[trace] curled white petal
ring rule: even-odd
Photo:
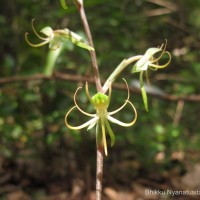
[[[116,119],[113,117],[109,115],[108,115],[107,119],[113,123],[115,123],[121,126],[127,127],[131,126],[136,122],[137,118],[137,112],[133,104],[129,101],[125,102],[128,103],[129,103],[134,111],[135,112],[135,116],[133,120],[129,123],[125,123],[121,121]]]
[[[45,40],[45,41],[38,44],[34,44],[29,41],[28,37],[28,33],[26,33],[25,36],[26,41],[30,46],[35,47],[39,47],[44,45],[50,42],[50,40]]]
[[[77,126],[73,126],[69,125],[68,121],[68,117],[70,113],[71,113],[73,109],[78,108],[75,106],[71,108],[67,113],[65,117],[65,123],[67,127],[74,130],[78,130],[86,127],[95,122],[99,119],[98,116],[94,115],[96,116],[94,117],[88,121],[81,125]]]
[[[34,27],[33,22],[34,24],[35,19],[32,19],[32,23],[31,24],[33,31],[37,37],[41,39],[42,40],[49,40],[49,37],[46,37],[46,38],[39,35]]]
[[[76,95],[79,89],[81,89],[81,87],[77,88],[77,89],[74,95],[74,102],[78,110],[82,113],[88,116],[93,117],[97,115],[95,114],[91,114],[84,111],[79,107],[76,101]]]
[[[125,101],[125,103],[119,108],[111,112],[109,112],[109,115],[112,115],[118,112],[125,107],[128,102],[130,95],[129,88],[127,83],[125,79],[123,78],[124,81],[126,85],[128,93],[127,98]]]
[[[171,54],[167,51],[163,52],[165,53],[169,56],[169,60],[167,61],[168,62],[163,65],[153,64],[154,63],[156,62],[154,60],[153,62],[149,64],[149,66],[154,67],[157,69],[159,69],[167,67],[171,61]]]

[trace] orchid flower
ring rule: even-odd
[[[33,19],[31,23],[32,29],[36,36],[43,41],[43,42],[36,44],[31,43],[28,38],[28,34],[30,33],[26,33],[25,36],[26,41],[30,46],[35,47],[39,47],[49,43],[53,40],[55,35],[54,36],[54,32],[52,28],[51,27],[47,27],[43,28],[40,32],[44,34],[45,35],[47,36],[45,37],[41,36],[36,30],[34,27],[34,23],[35,19]]]
[[[146,52],[142,57],[142,58],[137,61],[133,67],[132,72],[133,73],[140,72],[140,86],[142,94],[144,105],[147,112],[148,110],[148,104],[147,95],[145,90],[143,76],[145,71],[146,75],[147,81],[149,84],[148,75],[148,69],[153,70],[153,71],[167,67],[171,61],[171,56],[169,52],[167,51],[166,50],[167,42],[159,48],[149,48]],[[167,62],[165,64],[161,65],[158,64],[158,61],[166,54],[167,54],[169,58]],[[154,56],[159,53],[160,52],[161,52],[159,56],[157,57]]]
[[[106,132],[106,128],[108,132],[111,140],[111,146],[113,146],[115,142],[115,136],[113,132],[109,122],[110,122],[126,127],[132,126],[136,121],[137,117],[137,112],[134,106],[129,100],[130,95],[128,85],[124,78],[123,80],[125,81],[127,88],[128,94],[127,98],[122,106],[115,110],[111,112],[108,112],[107,110],[109,106],[111,97],[112,89],[110,84],[109,91],[108,97],[106,94],[99,92],[93,96],[91,97],[89,93],[87,81],[85,87],[86,94],[90,102],[96,110],[96,114],[91,114],[86,112],[81,109],[77,103],[76,98],[77,93],[80,88],[80,87],[77,89],[74,95],[74,100],[75,106],[70,109],[67,113],[65,117],[65,123],[67,127],[74,130],[78,130],[83,128],[88,127],[87,130],[88,130],[96,126],[97,136],[97,144],[98,142],[99,134],[101,134],[100,136],[102,144],[103,144],[104,148],[105,155],[107,155],[107,149]],[[74,109],[77,109],[82,113],[92,118],[88,121],[78,126],[71,126],[68,121],[68,118],[70,114]],[[120,121],[112,116],[124,108],[129,103],[134,113],[134,118],[131,122],[127,123]]]
[[[66,28],[64,29],[58,30],[54,30],[50,27],[46,27],[41,30],[40,32],[46,36],[46,37],[41,36],[36,30],[34,27],[33,22],[34,24],[34,19],[33,19],[31,24],[33,31],[38,38],[42,40],[42,42],[37,44],[35,44],[29,41],[28,37],[28,33],[25,34],[25,39],[28,44],[33,47],[40,47],[45,45],[49,43],[49,48],[53,50],[60,48],[62,43],[68,40],[72,42],[74,44],[82,48],[89,50],[94,50],[94,48],[88,45],[89,44],[85,41],[84,41],[82,37]]]

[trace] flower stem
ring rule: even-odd
[[[96,157],[97,155],[96,162],[96,200],[101,200],[102,198],[102,187],[103,169],[103,143],[98,141],[100,136],[99,133],[99,128],[97,128],[97,136],[96,134],[97,140],[97,152]],[[80,4],[76,4],[78,9],[80,13],[80,15],[88,41],[89,45],[95,49],[94,46],[92,37],[90,29],[85,12],[84,8],[84,4],[83,0],[80,0],[79,3]],[[99,73],[97,61],[96,54],[95,50],[90,50],[90,54],[92,62],[92,65],[94,73],[94,78],[96,86],[96,88],[98,92],[102,92],[102,87],[100,78]]]
[[[93,72],[94,70],[94,76],[96,87],[98,92],[102,92],[102,87],[99,74],[98,66],[97,61],[96,54],[95,50],[90,50],[90,54],[92,62]],[[92,37],[90,29],[85,12],[83,3],[82,3],[79,8],[80,15],[84,28],[88,41],[90,46],[94,48],[93,40]]]
[[[102,198],[102,186],[103,170],[103,145],[99,145],[101,144],[97,145],[97,159],[96,163],[97,161],[96,166],[96,200],[101,200]]]
[[[121,72],[129,65],[134,62],[138,60],[143,56],[139,55],[138,56],[130,57],[132,58],[125,59],[121,62],[113,72],[108,78],[105,83],[103,87],[103,91],[105,94],[108,89],[110,84],[112,84],[116,79]]]

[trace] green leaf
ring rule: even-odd
[[[140,86],[143,100],[144,106],[146,111],[148,112],[148,100],[145,88],[144,84],[143,75],[143,71],[141,71],[140,74]]]
[[[68,9],[67,5],[65,1],[66,0],[60,0],[61,4],[61,5],[63,8],[64,9]]]

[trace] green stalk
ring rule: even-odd
[[[61,52],[63,48],[62,45],[60,47],[54,50],[52,50],[50,49],[47,57],[47,61],[45,66],[44,69],[44,75],[49,76],[51,76],[53,73],[55,64],[57,59]]]
[[[109,88],[109,85],[113,83],[122,71],[129,65],[134,62],[138,60],[143,56],[139,55],[138,56],[134,56],[128,59],[124,59],[117,67],[113,72],[108,78],[103,86],[103,92],[106,93]]]
[[[144,84],[143,75],[144,71],[142,71],[141,70],[139,79],[140,81],[140,86],[142,95],[143,101],[145,108],[145,109],[148,113],[148,100],[145,88]]]

